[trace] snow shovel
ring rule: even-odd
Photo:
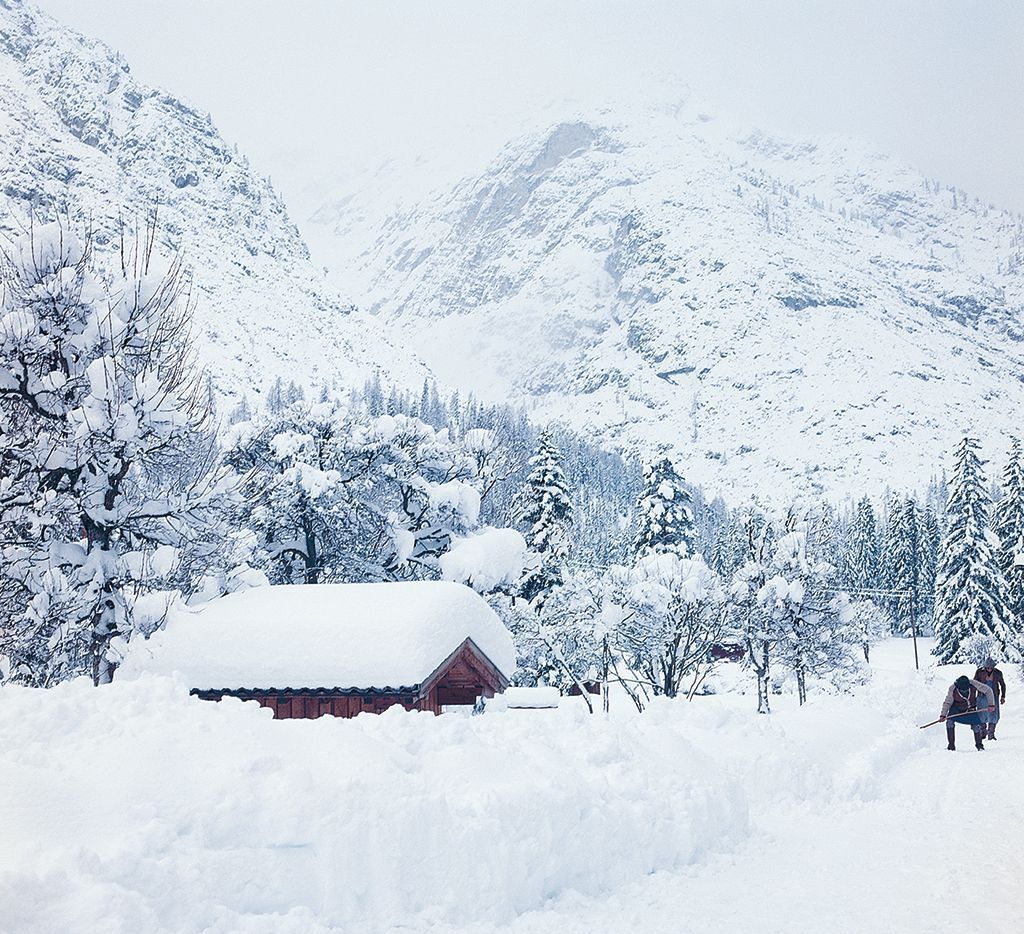
[[[958,717],[980,712],[976,709],[973,710],[963,711],[957,714],[947,715],[946,718],[947,721]],[[929,723],[919,726],[920,730],[926,728],[944,721],[941,718]]]

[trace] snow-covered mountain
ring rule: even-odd
[[[1019,427],[1024,394],[1024,227],[1019,216],[979,203],[865,147],[846,141],[790,142],[725,126],[689,103],[668,112],[567,121],[511,142],[482,173],[381,219],[373,213],[389,185],[386,174],[317,212],[310,233],[338,258],[354,256],[356,244],[374,244],[345,275],[362,277],[361,290],[382,322],[414,343],[438,376],[487,396],[525,399],[541,418],[563,418],[617,446],[677,454],[689,477],[724,492],[781,496],[919,486],[940,469],[956,437],[967,429],[990,441]]]
[[[92,222],[98,249],[115,249],[120,218],[136,221],[157,205],[165,250],[183,249],[195,276],[200,352],[224,394],[262,387],[279,375],[307,382],[360,378],[374,368],[405,383],[427,375],[410,348],[444,381],[487,398],[523,400],[539,419],[561,418],[619,448],[676,454],[689,478],[735,496],[756,491],[769,497],[918,486],[938,470],[958,434],[968,429],[991,443],[1017,428],[1024,393],[1024,228],[1020,217],[979,203],[863,146],[841,141],[791,142],[731,127],[689,102],[656,112],[634,108],[569,119],[516,138],[479,170],[423,196],[449,169],[428,159],[365,176],[322,207],[304,227],[336,274],[329,285],[272,187],[217,132],[207,116],[167,94],[139,85],[118,54],[59,25],[20,0],[0,0],[0,236],[24,224],[30,210],[46,216],[63,207]]]
[[[78,35],[21,0],[0,0],[0,236],[25,227],[31,212],[45,219],[66,209],[78,223],[91,222],[97,250],[115,250],[120,219],[139,225],[156,206],[162,248],[169,254],[180,249],[193,273],[196,308],[194,327],[200,355],[223,394],[259,389],[279,375],[305,383],[359,379],[375,368],[401,379],[422,379],[423,368],[387,342],[376,323],[359,314],[328,285],[269,181],[256,175],[245,158],[219,136],[209,117],[170,95],[137,83],[123,58],[101,43]]]

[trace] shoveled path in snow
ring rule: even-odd
[[[958,752],[946,752],[943,726],[917,731],[912,724],[934,720],[950,671],[923,672],[906,691],[891,674],[892,686],[873,689],[878,703],[894,705],[873,737],[863,723],[830,722],[812,708],[778,715],[786,724],[776,741],[790,745],[798,761],[791,796],[785,790],[786,774],[771,774],[769,757],[761,755],[756,737],[749,749],[727,751],[750,798],[752,833],[734,852],[709,856],[697,864],[625,885],[597,899],[566,895],[500,929],[505,934],[597,934],[643,930],[646,934],[704,932],[729,934],[905,932],[962,932],[972,930],[1017,930],[1020,923],[1019,889],[1024,865],[1021,836],[1024,831],[1024,724],[1016,713],[1022,687],[1016,673],[1008,673],[1009,700],[996,741],[977,753],[968,727],[958,728]],[[699,745],[714,756],[714,729],[704,732]],[[802,756],[815,746],[834,749],[836,757]],[[768,765],[768,774],[758,775],[758,762]],[[901,695],[912,698],[901,707]]]

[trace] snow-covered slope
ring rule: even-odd
[[[195,281],[197,347],[222,393],[264,386],[278,375],[308,383],[339,378],[359,379],[373,368],[421,379],[423,370],[384,340],[376,323],[366,320],[329,288],[269,181],[256,175],[243,157],[219,136],[209,117],[167,94],[138,84],[121,57],[99,42],[83,38],[20,0],[0,0],[0,236],[26,224],[31,210],[43,218],[67,209],[76,221],[91,220],[97,250],[114,250],[121,217],[130,225],[140,224],[156,206],[162,247],[167,253],[182,249]]]
[[[412,341],[440,376],[489,396],[526,398],[542,418],[562,418],[602,436],[610,445],[675,452],[691,478],[733,495],[756,491],[771,496],[920,485],[938,471],[956,436],[967,429],[991,440],[1017,425],[1023,396],[1022,219],[937,184],[891,159],[844,141],[792,143],[730,128],[687,104],[673,111],[567,121],[510,143],[483,173],[393,214],[381,227],[366,201],[387,191],[387,179],[366,182],[343,203],[324,206],[311,221],[336,231],[335,257],[351,256],[357,243],[375,242],[360,262],[363,290],[382,321]]]

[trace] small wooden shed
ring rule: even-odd
[[[488,604],[469,587],[445,581],[371,584],[296,585],[256,588],[218,599],[197,612],[175,613],[165,628],[130,653],[130,668],[184,677],[194,695],[210,701],[232,696],[268,707],[278,719],[316,718],[325,715],[351,717],[363,712],[379,713],[392,706],[441,713],[445,707],[469,705],[505,690],[516,663],[511,636]]]

